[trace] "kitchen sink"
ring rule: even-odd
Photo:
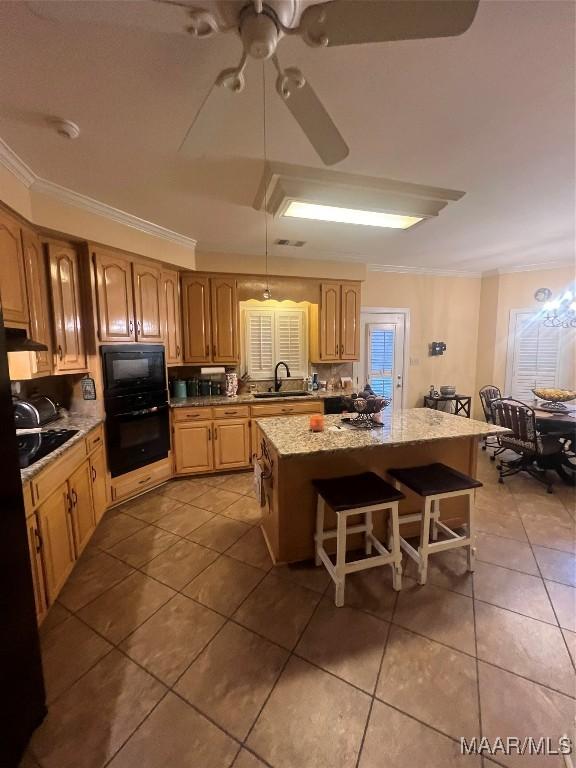
[[[305,390],[293,390],[291,391],[267,392],[259,392],[254,394],[254,398],[283,398],[300,397],[312,394]]]

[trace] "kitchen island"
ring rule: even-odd
[[[508,430],[486,423],[424,408],[413,408],[394,413],[385,411],[381,414],[383,426],[372,429],[361,429],[342,422],[340,416],[326,416],[324,432],[310,432],[308,416],[294,416],[289,419],[267,418],[257,420],[260,439],[257,456],[268,477],[265,482],[266,502],[262,528],[274,562],[294,562],[312,558],[314,554],[313,540],[316,508],[316,495],[311,482],[316,478],[329,478],[372,471],[385,478],[388,468],[404,467],[441,462],[472,476],[476,475],[477,451],[480,438]],[[463,518],[463,499],[455,498],[444,501],[440,518],[455,527]],[[400,514],[412,513],[419,508],[419,498],[407,491],[407,497],[400,505]],[[411,525],[417,534],[417,524],[407,524],[403,529],[403,535],[411,535]],[[335,519],[328,509],[326,527],[335,527]],[[375,534],[383,536],[377,525],[383,523],[375,518]],[[350,537],[352,548],[360,541]]]

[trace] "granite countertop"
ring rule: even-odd
[[[73,436],[65,443],[54,451],[28,467],[20,470],[22,483],[26,482],[42,471],[53,462],[64,454],[81,440],[93,429],[104,421],[103,415],[96,415],[90,416],[83,414],[68,413],[45,425],[41,430],[44,431],[63,429],[73,429],[78,430],[77,434]]]
[[[170,398],[170,406],[174,408],[183,407],[208,407],[216,405],[240,405],[263,404],[271,402],[300,401],[316,401],[325,399],[329,397],[346,396],[342,390],[335,390],[333,391],[316,391],[309,394],[291,397],[289,396],[280,396],[261,398],[257,398],[252,393],[241,394],[231,397],[224,395],[202,396],[182,398]]]
[[[382,413],[383,427],[377,429],[367,430],[352,428],[345,428],[339,415],[325,416],[324,432],[316,433],[309,431],[309,415],[293,416],[289,419],[278,417],[257,419],[258,426],[281,457],[289,457],[346,451],[383,446],[389,447],[476,436],[481,437],[510,430],[483,422],[425,408],[412,408],[393,413],[384,409]]]

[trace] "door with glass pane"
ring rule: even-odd
[[[361,341],[361,358],[360,375],[362,379],[359,383],[360,389],[368,382],[376,394],[390,398],[392,402],[390,406],[394,411],[403,408],[404,364],[404,330],[405,320],[404,315],[390,313],[362,314],[361,321],[362,330]]]

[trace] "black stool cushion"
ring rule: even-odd
[[[389,469],[388,474],[421,496],[428,496],[481,487],[482,483],[477,480],[441,463],[435,463],[427,465],[407,468]]]
[[[377,505],[400,500],[405,498],[403,494],[372,471],[360,474],[327,479],[313,480],[312,482],[319,495],[323,498],[328,506],[336,512],[343,511],[358,507]]]

